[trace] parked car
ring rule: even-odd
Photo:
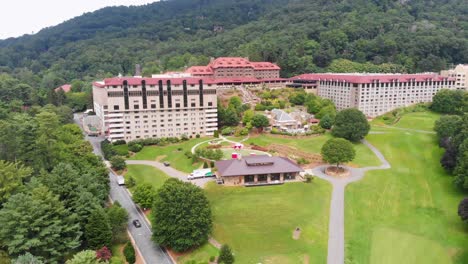
[[[141,224],[139,220],[138,219],[134,219],[136,220],[133,220],[133,225],[137,228],[141,227]]]
[[[215,176],[212,172],[210,168],[204,168],[206,169],[201,169],[195,170],[189,175],[187,177],[188,180],[193,180],[193,179],[209,177],[213,177]]]
[[[165,164],[163,165],[167,167],[170,166],[170,163],[166,161],[162,163]]]

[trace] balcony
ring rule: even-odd
[[[124,129],[122,128],[111,128],[113,129],[109,129],[109,133],[124,133]]]
[[[217,113],[206,113],[205,116],[207,118],[213,117],[217,118],[218,114],[217,116]]]
[[[122,123],[117,123],[115,124],[109,124],[108,127],[111,128],[123,128],[124,124]]]
[[[207,109],[206,108],[205,113],[217,113],[217,109]]]
[[[106,117],[112,118],[119,117],[123,117],[123,113],[113,113],[111,114],[107,114]]]
[[[124,134],[123,133],[121,134],[109,134],[108,137],[109,138],[111,139],[124,138]]]

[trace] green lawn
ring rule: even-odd
[[[387,170],[370,171],[362,181],[350,184],[346,190],[345,228],[346,246],[346,259],[351,263],[462,263],[464,260],[456,261],[458,255],[463,254],[468,244],[468,226],[461,222],[457,214],[457,205],[464,196],[454,188],[451,177],[442,168],[439,163],[443,150],[438,147],[436,135],[407,131],[393,130],[389,133],[368,135],[367,139],[382,152],[393,168]],[[417,122],[436,118],[429,112],[425,118],[423,113],[409,114],[401,120],[407,124],[415,124],[410,128],[419,129],[429,129],[428,122]]]
[[[423,130],[433,131],[434,124],[436,120],[440,117],[440,115],[432,112],[416,112],[412,113],[409,113],[404,115],[395,125],[395,127],[406,128],[411,128]]]
[[[245,143],[247,145],[251,143],[261,146],[267,146],[274,143],[281,144],[296,148],[302,151],[313,153],[320,153],[322,147],[325,142],[332,137],[330,133],[327,133],[323,135],[301,138],[286,138],[274,136],[268,134],[264,134],[256,137],[249,138]],[[374,166],[381,165],[379,161],[372,151],[364,145],[360,143],[354,143],[356,151],[356,159],[351,163],[360,166]]]
[[[127,165],[127,172],[125,175],[126,180],[128,180],[128,177],[132,176],[135,180],[137,184],[145,183],[149,183],[154,186],[156,190],[163,185],[163,183],[170,177],[160,170],[151,166],[145,165]]]
[[[132,160],[155,160],[157,159],[162,162],[165,161],[169,161],[171,164],[171,166],[178,170],[185,172],[191,172],[195,169],[199,168],[203,164],[199,163],[192,164],[192,160],[187,158],[184,154],[187,151],[191,151],[191,148],[198,143],[208,140],[208,138],[198,138],[176,144],[173,144],[165,146],[147,146],[130,158]],[[179,151],[178,149],[182,149]]]
[[[177,263],[181,264],[190,263],[204,263],[208,264],[211,256],[217,257],[219,254],[219,250],[207,242],[206,244],[185,255],[183,255],[177,258]]]
[[[315,179],[311,184],[299,183],[292,183],[276,186],[254,187],[249,188],[243,187],[223,187],[212,183],[207,185],[206,192],[211,204],[214,220],[214,229],[213,236],[221,243],[227,243],[232,247],[236,257],[236,263],[302,263],[305,257],[310,258],[310,263],[326,263],[327,252],[329,203],[330,205],[331,185],[319,179]],[[298,240],[293,239],[293,232],[296,227],[301,227],[302,233]]]

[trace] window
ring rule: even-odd
[[[153,109],[157,108],[156,107],[156,104],[151,104],[150,108],[151,107]]]
[[[113,106],[114,110],[119,110],[119,105],[115,105]]]
[[[208,102],[208,106],[212,106],[214,104],[212,102]]]
[[[195,103],[191,103],[191,107],[196,107],[196,104]]]
[[[139,105],[134,105],[134,109],[139,109]]]

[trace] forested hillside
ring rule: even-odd
[[[468,62],[468,6],[465,0],[352,0],[242,0],[238,1],[222,0],[173,0],[154,3],[140,7],[109,7],[69,20],[57,26],[42,30],[38,34],[0,41],[0,72],[6,72],[24,83],[48,89],[77,78],[88,80],[116,74],[132,74],[136,63],[142,64],[145,74],[167,70],[182,69],[187,66],[208,63],[209,57],[228,56],[247,56],[252,60],[264,60],[278,63],[282,68],[282,76],[286,77],[303,72],[336,71],[379,71],[383,72],[400,71],[438,71],[450,64]]]

